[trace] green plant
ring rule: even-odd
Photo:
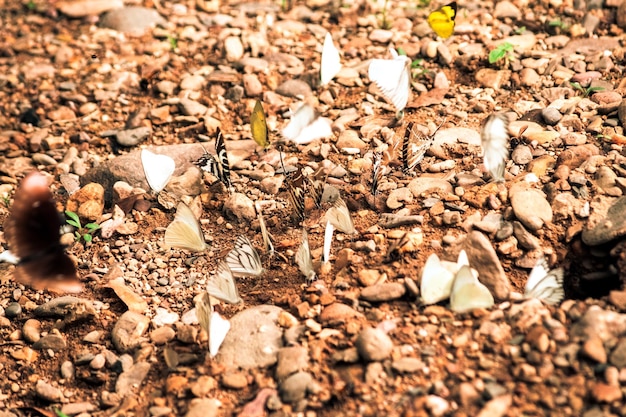
[[[420,58],[416,59],[411,62],[411,74],[412,78],[416,78],[429,72],[428,71],[428,70],[424,68],[423,64],[424,60]]]
[[[26,3],[26,7],[31,11],[34,11],[36,9],[36,5],[34,1],[35,0],[30,0]]]
[[[423,8],[427,8],[430,6],[431,0],[418,0],[417,5],[418,7]]]
[[[503,60],[505,68],[510,61],[514,59],[513,51],[514,45],[508,42],[503,42],[495,48],[489,52],[488,60],[490,64],[498,63]]]
[[[385,0],[382,12],[382,18],[380,26],[381,29],[390,29],[391,27],[391,22],[387,20],[387,14],[388,0]]]
[[[553,27],[557,27],[563,30],[567,29],[568,25],[559,19],[556,19],[549,22],[548,21],[548,26]]]
[[[58,417],[69,417],[59,409],[56,409],[55,407],[54,411],[57,416]]]
[[[170,48],[173,52],[177,47],[177,39],[175,36],[169,35],[167,37],[170,47]]]
[[[598,86],[592,87],[594,86],[590,86],[586,88],[582,86],[579,82],[570,82],[570,86],[576,90],[582,93],[584,98],[588,97],[595,92],[604,90],[604,87]]]
[[[8,208],[10,203],[10,197],[8,193],[6,193],[1,196],[0,197],[0,198],[5,206],[6,207]]]
[[[522,26],[518,28],[513,32],[517,35],[520,35],[526,32],[526,27],[524,26]]]
[[[65,213],[68,218],[66,221],[66,223],[78,229],[75,232],[75,237],[76,241],[80,241],[81,237],[85,242],[91,242],[93,237],[93,233],[101,227],[96,223],[88,223],[83,227],[80,222],[79,216],[75,213],[66,209]]]

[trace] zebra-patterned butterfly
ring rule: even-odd
[[[250,241],[246,236],[240,235],[235,242],[235,247],[230,251],[226,257],[226,262],[233,275],[241,277],[259,277],[264,271],[261,260],[256,250]]]
[[[290,203],[298,220],[301,221],[305,219],[305,186],[304,177],[301,168],[299,168],[294,172],[287,175],[286,181],[288,194]]]
[[[546,259],[542,256],[537,262],[535,266],[531,271],[525,287],[525,298],[536,298],[542,300],[547,304],[554,305],[558,304],[564,297],[563,282],[563,269],[561,268],[550,270]]]
[[[202,157],[199,158],[195,163],[199,168],[206,172],[210,173],[220,180],[228,189],[230,191],[232,187],[230,176],[230,168],[227,151],[225,145],[224,139],[221,131],[218,126],[216,133],[215,148],[217,159],[211,154],[205,151]]]
[[[419,133],[415,127],[413,122],[409,122],[407,126],[402,144],[401,157],[404,172],[410,172],[422,161],[426,153],[433,143],[436,133],[446,120],[444,120],[430,136],[424,136]]]
[[[296,253],[295,258],[301,272],[306,278],[306,283],[309,284],[316,279],[316,274],[314,270],[313,265],[312,257],[309,244],[308,235],[304,228],[302,234],[302,239],[301,244]]]
[[[378,192],[378,186],[382,178],[383,174],[383,169],[381,165],[382,161],[382,152],[376,152],[373,154],[372,177],[371,191],[372,195],[376,196]]]

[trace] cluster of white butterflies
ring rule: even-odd
[[[478,272],[470,267],[467,255],[463,249],[459,254],[457,262],[442,261],[436,254],[431,254],[423,268],[420,287],[422,303],[428,306],[450,298],[450,309],[459,313],[467,312],[479,308],[491,308],[494,304],[494,298],[490,291],[478,279]],[[561,267],[550,271],[547,262],[544,257],[540,257],[528,278],[525,289],[525,298],[537,298],[550,305],[558,304],[564,298],[563,281],[563,271]]]

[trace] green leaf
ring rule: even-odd
[[[81,228],[80,220],[77,214],[71,211],[67,210],[66,209],[65,213],[68,218],[67,223],[75,227],[80,228]]]
[[[100,227],[100,225],[96,223],[89,223],[85,225],[85,227],[89,232],[93,232],[99,229]]]
[[[84,240],[84,241],[88,243],[92,241],[92,235],[88,233],[87,233],[82,236]]]
[[[401,47],[398,47],[397,49],[398,55],[402,56],[406,56],[407,55],[405,50]]]
[[[54,409],[54,411],[57,416],[58,417],[70,417],[68,416],[59,409]]]

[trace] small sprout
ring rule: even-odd
[[[526,27],[524,26],[522,26],[518,28],[513,32],[517,35],[520,35],[526,32]]]
[[[30,0],[26,3],[26,7],[31,11],[34,11],[36,8],[36,2],[35,4],[34,0]]]
[[[570,82],[571,87],[576,90],[582,93],[583,97],[586,98],[593,94],[593,93],[604,90],[604,87],[598,86],[590,86],[586,88],[585,88],[578,82]]]
[[[381,13],[381,19],[380,28],[383,29],[387,30],[391,28],[392,24],[390,23],[392,22],[387,19],[387,12],[388,4],[389,0],[385,0],[384,3],[383,9]]]
[[[83,227],[80,222],[79,216],[75,213],[66,209],[65,213],[68,218],[66,222],[77,229],[74,234],[75,234],[75,240],[78,241],[83,240],[88,243],[92,241],[93,235],[101,226],[96,223],[88,223]]]
[[[424,68],[423,64],[424,60],[420,58],[416,59],[411,62],[411,74],[412,78],[416,78],[429,72],[428,71],[428,70]]]
[[[488,58],[490,64],[498,63],[503,60],[505,68],[510,61],[514,59],[513,51],[514,45],[508,42],[504,42],[492,50],[490,52]]]
[[[173,52],[177,47],[177,39],[175,36],[169,35],[167,37],[170,47],[170,48]]]
[[[8,208],[10,203],[10,197],[8,193],[4,193],[0,198],[5,206],[6,207]]]
[[[57,417],[68,417],[67,414],[63,413],[60,409],[56,409],[55,407],[54,411]]]

